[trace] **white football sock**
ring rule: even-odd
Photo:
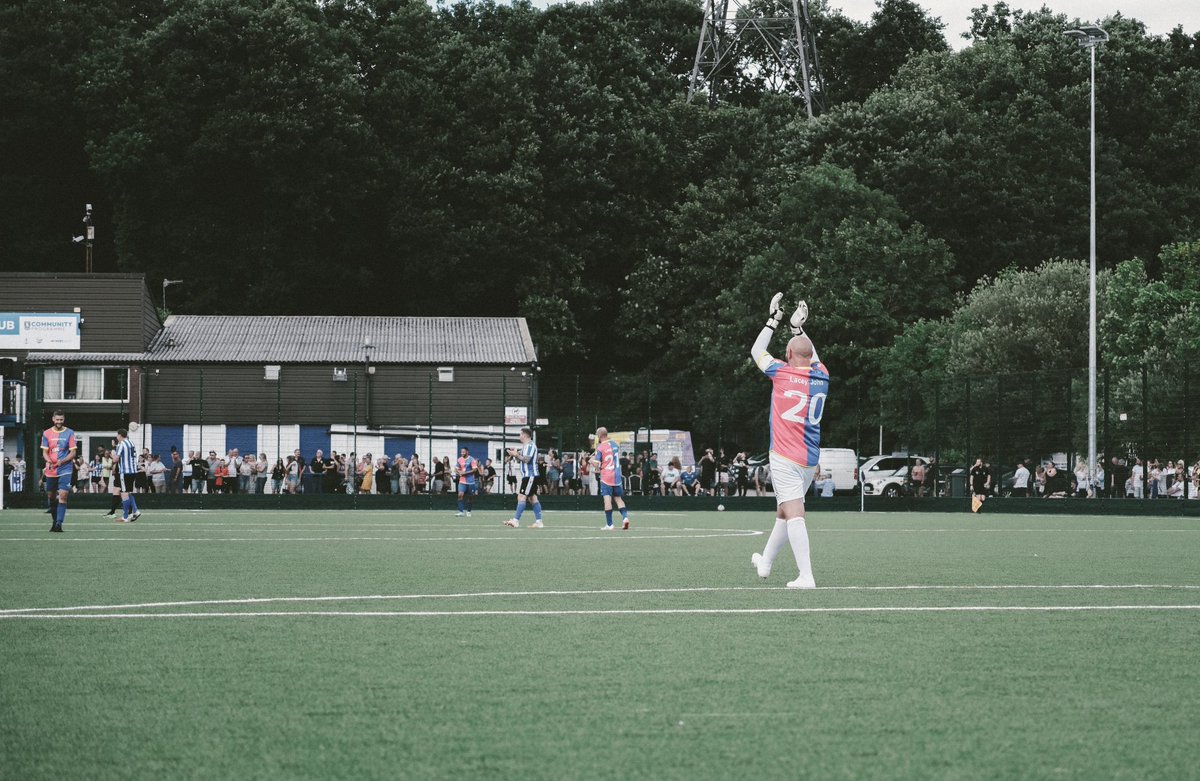
[[[774,560],[784,545],[788,538],[788,533],[787,522],[782,519],[776,519],[776,522],[770,534],[765,546],[762,556],[764,562],[769,570],[772,565]]]
[[[787,536],[793,551],[799,571],[799,580],[811,580],[813,577],[810,556],[809,540],[804,516],[786,520]]]

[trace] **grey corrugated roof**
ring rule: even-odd
[[[37,364],[46,363],[56,364],[60,363],[97,365],[108,364],[125,365],[139,363],[144,360],[144,353],[110,352],[74,352],[60,351],[56,352],[28,352],[26,361]]]
[[[358,363],[364,359],[364,342],[369,338],[372,344],[371,359],[373,363],[498,364],[528,364],[537,360],[525,318],[490,317],[378,317],[338,316],[290,317],[280,316],[202,316],[182,315],[169,317],[142,360],[148,363],[182,362],[229,363]]]

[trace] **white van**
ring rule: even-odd
[[[856,492],[858,483],[858,460],[855,451],[845,448],[821,448],[819,464],[821,476],[828,474],[833,478],[835,491]],[[819,481],[819,477],[814,482]]]

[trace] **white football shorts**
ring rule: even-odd
[[[769,459],[772,482],[778,504],[804,498],[809,490],[815,475],[817,466],[800,466],[791,461],[771,453]]]

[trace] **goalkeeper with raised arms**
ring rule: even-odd
[[[776,557],[785,544],[790,543],[799,572],[798,578],[786,584],[788,588],[815,588],[805,516],[804,498],[813,479],[820,455],[820,423],[829,389],[830,376],[827,369],[819,360],[812,342],[803,330],[808,314],[807,304],[801,300],[790,318],[791,336],[786,347],[785,360],[779,360],[769,353],[770,342],[784,316],[781,306],[783,294],[778,292],[771,301],[768,320],[752,346],[751,356],[757,368],[772,381],[770,420],[770,468],[777,501],[776,520],[762,553],[752,554],[752,565],[762,579],[769,576]]]

